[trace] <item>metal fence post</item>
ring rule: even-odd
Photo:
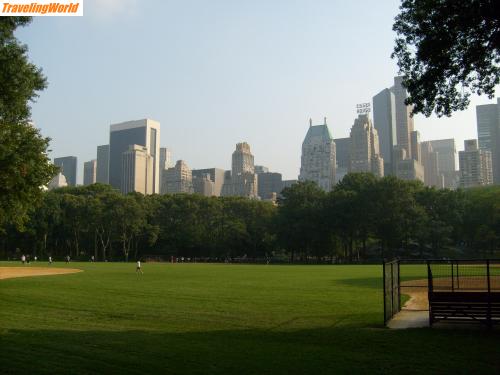
[[[400,282],[400,260],[397,260],[397,271],[398,275],[397,282],[398,300],[398,304],[397,308],[398,312],[401,311],[401,303]]]
[[[492,327],[491,310],[491,292],[490,273],[490,261],[488,258],[486,261],[487,270],[486,268],[487,274],[487,278],[488,298],[487,317],[487,323],[488,327]]]
[[[386,303],[386,263],[384,259],[383,262],[383,295],[384,313],[384,326],[387,322],[387,318]]]
[[[451,289],[453,293],[454,290],[454,274],[453,261],[451,261]]]
[[[429,323],[432,327],[433,322],[432,311],[432,302],[431,297],[433,288],[432,281],[432,274],[429,260],[427,260],[428,281],[428,291],[429,311]]]

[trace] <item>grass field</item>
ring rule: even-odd
[[[108,264],[72,263],[67,267],[82,268],[85,272],[73,274],[0,280],[0,373],[47,374],[117,373],[230,374],[348,374],[366,373],[393,374],[500,374],[500,336],[499,331],[442,329],[389,330],[382,326],[381,266],[290,266],[171,264],[143,264],[144,275],[135,275],[135,264]],[[422,267],[406,267],[405,276],[426,277]],[[0,262],[0,266],[13,266],[18,264]],[[63,263],[54,267],[66,267]]]

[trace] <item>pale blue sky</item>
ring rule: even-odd
[[[391,84],[398,68],[390,56],[395,36],[392,30],[393,20],[398,11],[399,0],[364,1],[304,0],[214,0],[210,1],[122,0],[85,0],[84,17],[40,17],[17,35],[29,45],[31,58],[48,76],[49,86],[33,106],[33,119],[44,135],[52,138],[52,157],[75,155],[79,159],[78,182],[82,180],[83,162],[96,157],[96,146],[108,143],[109,124],[148,117],[161,122],[161,145],[171,148],[174,160],[184,159],[191,168],[230,167],[231,154],[237,142],[248,141],[257,163],[282,173],[285,179],[296,179],[300,166],[301,143],[307,131],[309,116],[316,123],[321,123],[325,115],[334,138],[347,136],[354,120],[356,103],[371,101],[373,95]],[[485,97],[475,98],[469,109],[446,119],[415,117],[415,128],[421,132],[421,140],[455,137],[458,149],[462,149],[463,140],[477,137],[474,105],[494,102]]]

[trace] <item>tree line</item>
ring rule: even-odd
[[[391,176],[380,178],[368,173],[347,174],[332,192],[325,192],[312,182],[300,182],[284,190],[275,206],[269,202],[236,197],[206,197],[194,194],[154,195],[145,196],[137,193],[123,195],[108,185],[96,184],[84,187],[67,187],[44,193],[40,204],[30,212],[28,222],[21,229],[18,225],[4,226],[0,237],[0,254],[4,257],[15,257],[25,253],[45,258],[50,255],[56,259],[69,255],[74,259],[122,260],[181,257],[200,260],[237,261],[265,260],[287,262],[326,262],[341,263],[375,261],[396,256],[404,258],[465,257],[493,257],[499,253],[500,238],[500,187],[495,186],[472,189],[466,191],[429,188],[416,181],[404,181]]]

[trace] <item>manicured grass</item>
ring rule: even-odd
[[[383,328],[381,266],[296,266],[169,264],[143,264],[144,275],[135,275],[135,264],[72,263],[68,266],[59,263],[53,266],[79,268],[86,272],[74,274],[0,280],[0,373],[47,374],[61,373],[76,374],[92,373],[257,374],[352,374],[360,373],[401,374],[492,374],[500,372],[500,335],[498,330],[417,329],[396,331]],[[417,266],[405,266],[405,277],[425,278],[425,268]],[[0,261],[0,266],[18,265]]]

